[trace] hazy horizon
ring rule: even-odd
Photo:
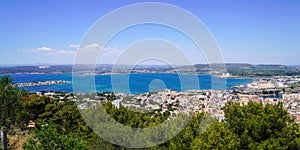
[[[75,65],[73,64],[63,64],[47,63],[29,63],[27,64],[0,64],[1,67],[5,67],[18,66],[48,66],[65,65]],[[261,64],[245,63],[223,63],[226,64],[240,64],[253,65],[257,66],[258,65],[274,65],[291,66],[300,66],[300,63],[299,65],[297,64],[285,65],[287,64],[275,64],[275,63],[273,64],[269,63]],[[168,66],[170,65],[162,64],[140,64],[138,65],[135,66]],[[131,65],[129,64],[95,64],[98,65]],[[208,65],[208,63],[198,63],[196,64],[191,64],[194,65]],[[181,64],[176,64],[173,66],[187,66],[189,65]],[[93,64],[81,64],[84,65],[95,65]],[[215,64],[213,63],[212,63],[210,64]]]

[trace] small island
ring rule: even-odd
[[[63,84],[68,84],[72,83],[70,81],[60,80],[57,80],[53,81],[48,81],[34,82],[20,83],[14,84],[15,86],[22,87],[34,86],[47,85]]]

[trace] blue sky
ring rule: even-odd
[[[251,0],[246,1],[234,0],[212,0],[206,1],[194,0],[188,1],[176,0],[164,1],[155,1],[176,5],[189,11],[203,21],[212,33],[220,46],[225,62],[231,63],[273,64],[300,65],[299,57],[300,53],[300,1],[292,0],[281,1],[273,0]],[[144,1],[130,0],[125,1],[105,0],[81,0],[76,1],[72,0],[30,0],[24,1],[14,0],[0,1],[0,65],[11,64],[26,64],[43,63],[72,64],[76,52],[76,48],[86,31],[99,19],[104,15],[120,7]],[[152,27],[146,27],[142,28],[135,28],[146,35],[152,36],[153,31],[157,30],[157,33],[170,32],[162,28]],[[123,40],[129,38],[120,38],[112,43],[111,48],[117,52],[127,46],[123,43],[129,42]],[[139,37],[134,31],[126,33],[129,37]],[[183,38],[170,38],[175,42],[184,42]],[[205,63],[199,56],[199,60],[195,60],[195,63]],[[109,63],[109,56],[104,62]]]

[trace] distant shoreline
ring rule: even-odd
[[[225,70],[221,71],[220,72],[209,67],[211,65],[209,64],[180,65],[173,66],[167,65],[139,65],[135,66],[125,65],[101,64],[97,64],[94,68],[90,68],[89,65],[77,65],[75,71],[73,65],[44,65],[37,64],[39,65],[25,66],[27,65],[19,66],[0,66],[0,74],[65,74],[74,72],[83,73],[86,71],[88,72],[93,71],[97,74],[136,73],[169,73],[198,74],[198,75],[205,74],[222,75]],[[229,78],[256,78],[278,76],[300,76],[300,66],[294,65],[283,65],[275,64],[277,65],[268,64],[256,65],[240,63],[224,63],[226,64],[219,64],[227,70],[225,74],[229,73],[230,74]],[[213,65],[218,65],[217,63]]]
[[[221,76],[223,75],[207,74],[187,73],[182,72],[178,73],[168,72],[144,72],[146,73],[140,72],[129,73],[125,72],[117,72],[115,73],[108,72],[104,73],[79,73],[76,75],[75,73],[74,76],[93,76],[106,75],[110,75],[127,74],[173,74],[190,75],[209,75],[220,78],[233,79],[256,79],[267,78],[271,78],[277,76],[279,75],[265,76],[247,76],[233,75],[226,77]],[[33,75],[40,75],[51,74],[55,75],[66,74],[73,74],[72,72],[51,73],[41,73],[33,72],[31,73],[27,72],[25,73],[0,73],[0,76],[9,75],[20,75],[24,74]],[[290,76],[288,75],[281,75],[284,76]],[[300,76],[300,75],[292,75],[295,76]]]

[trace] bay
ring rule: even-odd
[[[177,74],[159,73],[144,74],[138,73],[140,74],[123,74],[101,75],[97,75],[93,78],[95,82],[96,91],[116,92],[137,94],[142,93],[167,89],[175,90],[176,91],[213,89],[216,90],[228,90],[233,86],[250,83],[254,79],[244,78],[221,78],[208,75]],[[34,82],[45,81],[62,80],[71,81],[71,83],[73,79],[77,79],[73,81],[81,81],[92,76],[77,76],[73,78],[71,73],[67,74],[8,74],[14,79],[13,82],[16,83],[21,83]],[[71,92],[73,92],[73,88],[72,84],[49,85],[21,87],[31,92],[44,91]],[[79,83],[80,87],[84,91],[89,83]]]

